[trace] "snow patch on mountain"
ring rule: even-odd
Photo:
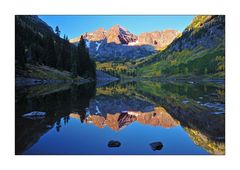
[[[96,50],[97,52],[99,48],[102,43],[103,42],[96,42],[94,43],[98,46],[96,46]]]
[[[129,41],[128,46],[134,46],[139,44],[139,41],[138,40],[134,42],[130,42]]]
[[[90,48],[90,41],[86,40],[85,41],[86,47],[89,48]]]

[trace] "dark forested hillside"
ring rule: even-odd
[[[151,56],[139,65],[138,64],[137,71],[139,75],[148,77],[155,76],[159,77],[184,76],[204,76],[220,78],[224,78],[225,64],[225,16],[221,15],[219,16],[199,16],[195,17],[190,25],[186,28],[182,34],[182,36],[176,39],[170,44],[168,48],[158,54]]]
[[[73,77],[80,76],[86,78],[95,78],[95,61],[91,60],[88,52],[85,46],[85,42],[81,39],[78,47],[75,46],[69,43],[68,38],[65,34],[63,39],[59,36],[61,32],[59,27],[56,27],[55,33],[52,28],[36,16],[31,16],[19,15],[15,17],[15,43],[16,75],[20,74],[20,70],[28,70],[28,65],[43,65],[55,68],[59,70],[63,70],[71,72]]]

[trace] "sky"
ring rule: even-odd
[[[158,31],[168,29],[174,29],[182,32],[191,22],[194,16],[172,16],[174,15],[168,16],[122,16],[111,16],[107,15],[103,16],[89,16],[85,15],[79,16],[71,16],[67,15],[63,16],[57,15],[49,15],[51,16],[44,15],[38,16],[55,30],[55,26],[59,26],[61,33],[62,38],[64,34],[68,36],[69,39],[77,37],[87,32],[92,32],[96,30],[101,27],[105,28],[107,30],[114,25],[118,24],[124,27],[132,33],[138,35],[141,33],[146,32]]]

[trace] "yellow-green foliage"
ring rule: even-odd
[[[218,71],[225,71],[225,56],[218,56],[217,55],[216,60],[218,64],[218,69],[217,67]]]
[[[139,67],[137,71],[139,76],[150,77],[157,77],[161,76],[161,69],[166,67],[170,65],[175,65],[178,63],[185,62],[189,60],[193,54],[192,51],[188,50],[183,50],[181,51],[173,52],[170,54],[166,54],[166,58],[168,58],[168,60],[164,60],[160,59],[162,61],[158,62],[155,62],[149,65],[147,65],[143,67]],[[158,56],[161,57],[163,57],[162,56]],[[161,55],[161,53],[159,54]]]
[[[203,23],[207,21],[207,20],[211,18],[211,16],[205,15],[198,15],[200,16],[196,16],[193,20],[191,24],[186,28],[188,30],[193,29],[197,29],[201,27]]]
[[[185,127],[184,130],[185,128],[185,130],[193,141],[194,141],[195,144],[202,147],[203,148],[208,152],[212,154],[225,154],[225,144],[224,142],[220,143],[222,142],[216,142],[211,140],[206,136],[200,132],[196,130]]]
[[[125,88],[119,86],[115,86],[117,87],[107,87],[97,88],[96,94],[99,95],[101,94],[110,96],[115,95],[125,94],[129,91],[127,90],[129,89]]]
[[[186,50],[169,52],[166,50],[158,54],[142,63],[137,69],[138,76],[145,77],[157,77],[165,75],[172,75],[176,76],[189,75],[189,74],[194,75],[194,73],[198,72],[202,74],[208,75],[210,70],[214,77],[224,77],[224,72],[225,68],[224,57],[224,44],[220,43],[216,48],[211,49],[207,49],[201,46],[198,46],[192,50],[184,49]],[[196,66],[192,67],[194,62]],[[214,68],[216,65],[218,68]],[[214,70],[216,72],[213,74]]]
[[[100,63],[102,62],[96,62],[97,68],[98,70],[113,71],[120,71],[127,70],[128,68],[128,66],[132,65],[128,62],[126,62],[124,63],[125,62],[119,63],[110,62],[106,62]]]

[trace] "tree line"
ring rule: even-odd
[[[108,74],[114,77],[120,78],[124,76],[132,77],[136,77],[137,75],[137,71],[134,69],[130,69],[126,70],[126,69],[119,70],[115,69],[99,68],[98,70],[100,70],[107,73]]]
[[[15,58],[16,68],[27,69],[26,64],[40,65],[44,65],[56,68],[60,70],[65,70],[71,72],[73,77],[80,76],[86,78],[90,77],[95,79],[96,75],[96,66],[95,61],[91,59],[83,37],[81,37],[79,42],[77,46],[69,43],[68,36],[64,35],[62,39],[60,36],[61,32],[58,26],[56,27],[55,32],[51,30],[46,26],[41,23],[32,22],[29,17],[23,16],[16,16],[15,21]]]

